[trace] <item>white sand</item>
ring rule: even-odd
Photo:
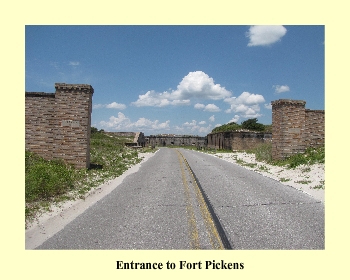
[[[217,153],[213,155],[234,164],[238,164],[247,169],[252,170],[265,176],[279,181],[283,184],[287,185],[302,191],[323,202],[325,202],[325,189],[314,188],[325,184],[325,164],[303,165],[299,166],[294,169],[287,169],[286,167],[282,167],[270,165],[263,162],[256,161],[254,154],[249,154],[242,152],[235,152],[233,153]],[[253,167],[246,166],[246,164],[257,164]],[[243,163],[236,162],[241,159]]]

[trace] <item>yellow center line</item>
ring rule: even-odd
[[[190,195],[190,191],[186,178],[184,167],[180,156],[180,152],[176,151],[178,152],[178,157],[181,169],[183,184],[184,184],[186,200],[186,208],[188,215],[188,222],[190,230],[190,234],[191,238],[190,241],[192,250],[193,249],[200,249],[199,239],[199,235],[198,231],[194,212],[191,201]]]
[[[194,179],[192,180],[194,187],[195,191],[197,200],[200,206],[201,213],[205,223],[209,237],[209,239],[213,249],[224,249],[224,246],[222,242],[219,234],[209,210],[206,203],[202,193],[198,185],[195,177],[187,161],[181,153],[177,150],[179,160],[181,168],[183,181],[185,186],[186,200],[188,202],[187,205],[192,205],[190,202],[190,191],[187,182],[183,165],[182,160],[187,165],[188,174]],[[196,222],[192,206],[188,206],[192,209],[187,212],[189,212],[190,228],[192,228],[192,234],[195,238],[194,242],[199,248],[198,231],[196,226]],[[194,226],[195,230],[193,231]]]

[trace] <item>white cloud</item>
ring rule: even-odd
[[[105,107],[105,105],[101,104],[95,104],[91,107],[94,109],[99,109]]]
[[[240,96],[236,97],[226,98],[224,101],[230,104],[230,109],[229,109],[224,112],[229,113],[239,113],[241,117],[248,118],[253,118],[261,116],[260,112],[260,108],[259,103],[261,103],[265,102],[265,100],[263,96],[258,94],[254,94],[247,92],[243,92]]]
[[[203,109],[203,111],[214,112],[218,112],[222,110],[219,107],[214,104],[208,104],[206,105],[198,103],[194,105],[194,108],[197,109]]]
[[[218,112],[222,110],[217,106],[214,104],[208,104],[207,106],[206,104],[204,111],[213,112]]]
[[[126,107],[126,105],[125,104],[121,104],[116,102],[113,102],[109,104],[99,104],[93,105],[93,109],[107,108],[112,109],[124,110]]]
[[[264,104],[264,107],[267,109],[272,109],[272,107],[271,103],[266,103],[268,104]]]
[[[162,93],[158,93],[152,90],[147,92],[146,94],[140,95],[137,101],[133,102],[132,101],[132,105],[139,107],[145,106],[149,106],[162,107],[172,105],[189,105],[191,99],[201,99],[218,100],[230,97],[231,96],[231,92],[227,90],[219,84],[215,84],[213,78],[210,77],[205,73],[201,71],[194,71],[196,72],[191,72],[186,76],[182,80],[178,85],[176,90],[169,91],[165,91]],[[204,104],[197,103],[196,106],[200,106]]]
[[[123,113],[119,112],[118,115],[118,117],[112,116],[108,119],[110,120],[106,122],[105,121],[101,121],[100,124],[103,128],[107,128],[113,130],[126,130],[130,127],[131,123],[131,120],[124,115]]]
[[[159,122],[159,120],[152,121],[143,117],[138,119],[136,122],[132,122],[129,118],[124,115],[123,113],[119,112],[117,117],[113,116],[109,117],[109,121],[102,121],[99,123],[102,128],[106,128],[110,131],[137,131],[141,130],[144,132],[148,131],[161,130],[167,130],[170,128],[169,123],[170,125],[170,121],[168,120],[164,122]]]
[[[214,122],[215,120],[215,116],[213,114],[209,119],[210,122]]]
[[[257,25],[255,26],[251,26],[249,30],[246,34],[247,38],[248,36],[250,40],[247,46],[267,46],[277,42],[286,34],[287,30],[284,26],[280,25]]]
[[[81,64],[78,62],[71,61],[70,60],[69,65],[73,66],[77,66]]]
[[[234,118],[232,118],[229,122],[229,123],[233,122],[237,123],[240,118],[240,116],[239,115],[235,115]]]
[[[122,110],[126,108],[126,105],[125,104],[115,103],[117,102],[113,102],[111,103],[106,105],[106,108],[117,109]]]
[[[212,128],[213,129],[212,125],[202,126],[206,124],[206,122],[204,121],[198,122],[195,120],[190,121],[192,122],[186,122],[181,126],[176,126],[175,129],[182,134],[202,135],[206,135],[211,132]]]
[[[275,93],[279,94],[278,93],[286,92],[290,91],[290,90],[289,86],[285,85],[274,85],[273,88],[275,89]]]
[[[189,123],[189,122],[184,123],[183,125],[186,126],[192,126],[192,127],[197,125],[197,121],[195,120],[191,120],[193,121]]]
[[[198,103],[194,105],[194,108],[197,109],[204,109],[205,107],[205,105],[203,104]]]

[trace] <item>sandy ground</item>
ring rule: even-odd
[[[286,167],[282,167],[270,165],[263,162],[259,162],[255,160],[255,155],[242,152],[236,152],[234,153],[219,153],[212,155],[237,165],[238,164],[247,169],[252,170],[265,176],[281,182],[282,184],[290,186],[304,192],[325,203],[325,164],[303,165],[299,166],[294,169],[287,169]],[[236,162],[240,160],[244,162]],[[323,185],[323,189],[319,187]]]

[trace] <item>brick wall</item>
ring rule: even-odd
[[[325,142],[325,111],[323,110],[312,110],[306,109],[305,112],[305,143],[306,147],[316,147],[323,146]]]
[[[273,159],[282,159],[295,154],[303,152],[309,147],[318,147],[324,144],[325,137],[324,128],[325,125],[324,110],[311,110],[305,109],[306,101],[300,100],[281,99],[272,102],[272,155]]]
[[[150,135],[144,140],[146,140],[146,144],[151,146],[153,147],[160,146],[195,146],[199,148],[206,146],[206,137],[195,136],[179,135],[168,136]]]
[[[208,134],[208,148],[216,149],[237,150],[244,150],[256,148],[257,146],[271,141],[271,133],[256,132],[246,131],[234,131],[230,132],[222,132],[212,133]]]
[[[90,166],[90,147],[91,117],[93,88],[89,85],[83,84],[75,84],[55,83],[55,93],[41,93],[25,92],[25,126],[26,132],[25,149],[36,153],[47,159],[62,159],[68,163],[74,165],[78,168],[85,168]]]

